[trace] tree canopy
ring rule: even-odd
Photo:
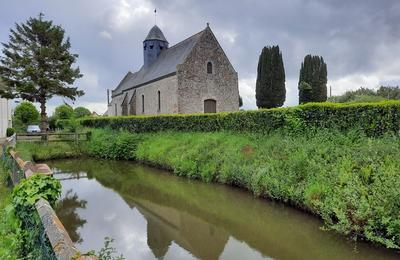
[[[39,122],[40,116],[39,112],[35,106],[30,102],[24,101],[25,102],[21,102],[18,106],[17,105],[14,111],[14,119],[25,125]]]
[[[327,66],[324,61],[323,57],[318,56],[306,55],[301,66],[298,86],[299,92],[299,104],[310,102],[325,102],[327,99]]]
[[[74,117],[76,118],[80,118],[88,116],[92,115],[91,114],[90,110],[84,107],[76,107],[74,110]]]
[[[83,77],[79,69],[72,66],[78,58],[78,54],[71,54],[69,50],[71,46],[69,38],[65,38],[65,31],[61,26],[53,25],[52,21],[44,20],[44,14],[39,14],[38,18],[30,18],[24,23],[16,24],[14,29],[10,29],[9,43],[2,43],[3,49],[3,56],[0,57],[0,77],[4,83],[4,87],[0,89],[0,96],[6,98],[21,98],[33,102],[39,102],[41,109],[41,128],[43,132],[47,128],[46,102],[54,96],[59,96],[74,100],[78,97],[84,95],[83,91],[71,86],[77,78]]]
[[[64,104],[59,106],[55,108],[54,116],[58,119],[71,119],[73,117],[74,111],[72,107],[66,104]]]
[[[285,73],[283,61],[282,54],[279,49],[279,46],[269,46],[263,48],[261,53],[259,59],[257,70],[256,95],[257,107],[262,108],[270,108],[279,107],[283,105],[285,101],[286,96],[285,81]]]
[[[355,90],[349,90],[342,94],[343,95],[333,96],[328,99],[329,101],[338,103],[359,102],[374,102],[386,100],[400,100],[400,87],[396,86],[380,86],[377,90],[368,88],[361,87]]]

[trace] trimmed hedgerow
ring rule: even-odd
[[[82,126],[94,128],[109,128],[119,130],[123,129],[132,132],[154,132],[170,130],[175,131],[182,131],[209,132],[225,130],[234,131],[261,132],[270,132],[279,129],[283,129],[289,132],[295,132],[322,128],[337,129],[342,131],[356,128],[361,129],[369,136],[379,136],[383,134],[398,134],[400,130],[400,101],[386,101],[377,103],[342,104],[326,103],[311,103],[295,107],[287,108],[270,109],[254,111],[243,111],[230,113],[175,115],[145,116],[130,116],[87,118],[80,120]]]

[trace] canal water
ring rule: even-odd
[[[321,229],[322,222],[315,217],[282,204],[255,198],[248,192],[222,185],[201,183],[174,176],[168,172],[129,162],[117,162],[88,159],[62,160],[49,162],[55,173],[56,178],[60,179],[62,184],[62,196],[56,211],[77,247],[82,251],[98,250],[102,247],[105,237],[112,237],[117,251],[127,259],[230,259],[364,259],[400,259],[398,253],[361,242],[350,241],[335,233]]]

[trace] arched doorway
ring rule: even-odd
[[[212,99],[206,99],[208,100],[204,100],[204,113],[216,113],[216,100]]]

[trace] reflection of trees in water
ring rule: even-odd
[[[87,221],[81,218],[75,211],[79,208],[86,209],[87,200],[79,200],[78,195],[71,190],[73,189],[69,189],[66,193],[65,197],[59,201],[57,214],[67,230],[71,238],[74,243],[82,243],[83,239],[81,238],[79,233],[77,232],[78,228],[82,227]]]

